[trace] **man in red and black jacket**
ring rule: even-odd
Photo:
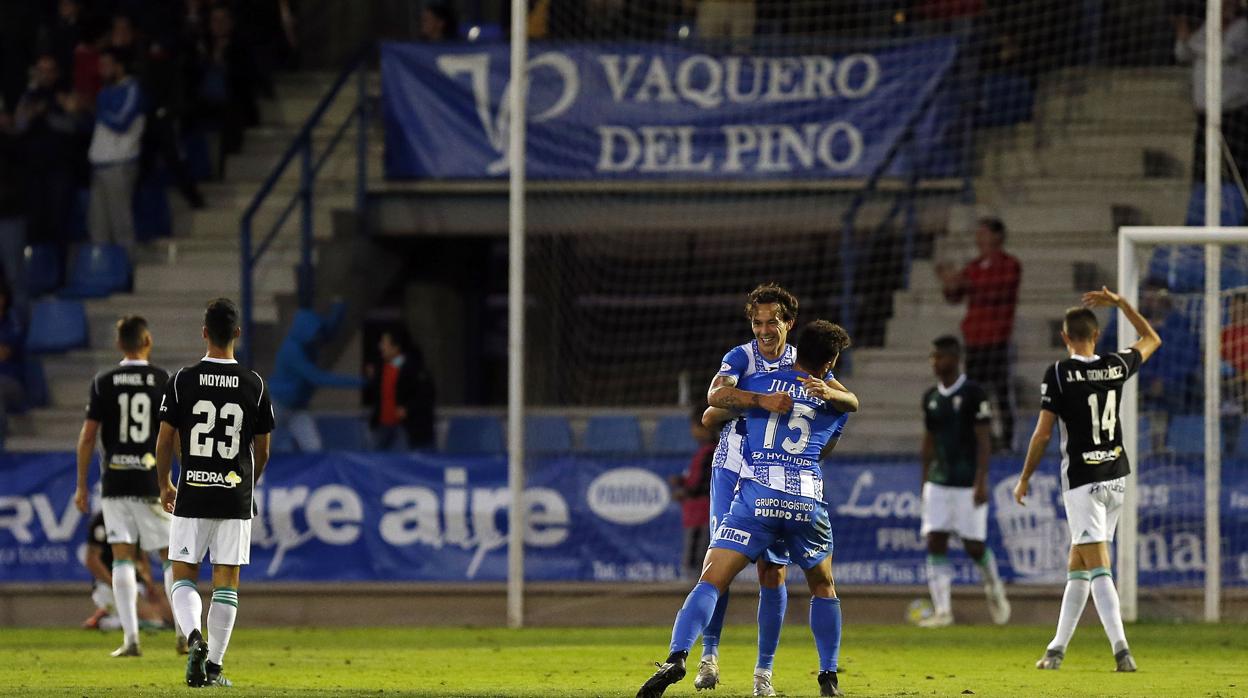
[[[434,410],[435,388],[429,372],[418,349],[414,347],[406,331],[399,326],[383,331],[378,345],[381,361],[379,367],[369,366],[366,372],[369,378],[365,396],[366,402],[372,406],[371,424],[375,449],[385,451],[430,448],[434,445]]]
[[[995,395],[1000,411],[1001,434],[998,449],[1012,449],[1015,416],[1011,388],[1011,340],[1021,278],[1021,263],[1003,250],[1007,229],[998,218],[984,218],[979,221],[975,236],[979,255],[958,272],[944,265],[936,267],[943,284],[944,295],[949,302],[967,301],[967,311],[961,325],[964,339],[966,375]]]

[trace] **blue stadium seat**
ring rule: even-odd
[[[47,299],[32,304],[31,317],[26,345],[27,351],[34,354],[60,352],[88,346],[88,327],[85,309],[81,301],[73,300]]]
[[[370,451],[369,431],[366,419],[360,416],[342,415],[316,415],[315,420],[322,442],[322,448],[326,451]]]
[[[525,442],[527,452],[548,454],[567,453],[572,450],[572,430],[566,417],[555,415],[542,415],[526,417]]]
[[[505,450],[502,421],[498,418],[489,416],[455,416],[449,418],[444,452],[455,454],[502,454]]]
[[[28,294],[33,298],[55,291],[61,284],[61,264],[60,253],[56,245],[46,244],[34,244],[25,248],[24,260]]]
[[[136,240],[146,242],[159,237],[169,237],[172,233],[172,215],[168,196],[169,176],[163,168],[153,173],[141,178],[136,187],[132,206]]]
[[[587,453],[600,454],[630,455],[640,453],[642,449],[642,442],[639,422],[635,416],[601,416],[593,417],[588,420],[583,451]]]
[[[1204,420],[1202,415],[1175,415],[1170,418],[1167,430],[1166,442],[1169,449],[1181,455],[1204,454]]]
[[[96,298],[127,290],[130,285],[131,273],[130,262],[126,251],[122,246],[111,244],[84,244],[79,247],[69,273],[68,283],[61,293],[62,298]]]
[[[1239,426],[1236,436],[1236,440],[1234,452],[1235,456],[1242,458],[1248,458],[1248,420],[1244,420]]]
[[[1223,183],[1221,194],[1221,226],[1243,226],[1248,220],[1248,211],[1235,183]],[[1205,183],[1195,183],[1192,187],[1185,223],[1188,226],[1199,226],[1204,225]]]
[[[699,446],[690,433],[690,418],[685,415],[669,415],[658,420],[652,437],[650,452],[657,454],[663,454],[672,455],[676,454],[685,455],[692,454]]]

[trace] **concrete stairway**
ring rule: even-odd
[[[1065,353],[1055,342],[1055,322],[1090,283],[1116,283],[1116,226],[1127,220],[1144,224],[1181,224],[1186,210],[1193,116],[1187,96],[1187,71],[1176,69],[1097,71],[1082,77],[1087,91],[1077,94],[1042,86],[1037,112],[1049,121],[1043,129],[1034,123],[980,135],[980,173],[975,182],[978,205],[951,209],[947,237],[937,241],[934,258],[960,265],[974,256],[973,225],[978,215],[998,215],[1008,227],[1007,251],[1019,258],[1024,268],[1014,332],[1016,389],[1020,427],[1016,429],[1016,447],[1023,448],[1035,418],[1038,383],[1046,366]],[[931,339],[945,333],[958,333],[965,306],[945,303],[932,260],[919,260],[912,267],[910,288],[896,294],[885,348],[856,350],[854,374],[846,380],[862,399],[863,411],[852,419],[842,449],[855,452],[917,452],[923,430],[919,408],[920,395],[934,382],[927,358]],[[1071,121],[1052,123],[1067,112]],[[1052,77],[1056,83],[1070,77],[1064,74]]]
[[[134,292],[86,302],[91,341],[88,349],[43,358],[50,394],[50,406],[13,419],[6,449],[12,451],[71,451],[81,424],[89,380],[98,371],[115,365],[120,357],[113,347],[114,322],[124,314],[140,314],[148,319],[154,338],[153,362],[171,370],[196,361],[205,351],[200,332],[205,301],[220,296],[240,298],[239,224],[242,213],[332,81],[330,74],[300,74],[279,77],[275,99],[261,103],[263,124],[247,132],[243,152],[227,159],[223,181],[201,184],[207,206],[200,210],[190,210],[174,191],[169,193],[174,210],[174,235],[136,253]],[[278,322],[278,296],[295,292],[299,215],[295,211],[256,270],[255,319],[260,324]],[[314,229],[317,238],[332,236],[332,211],[354,205],[355,142],[348,140],[330,158],[318,179]],[[265,235],[299,184],[297,160],[256,216],[255,235]],[[335,128],[346,119],[354,102],[352,92],[344,93],[314,136],[319,154]]]

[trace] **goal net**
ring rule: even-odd
[[[1140,370],[1137,384],[1123,395],[1122,425],[1135,470],[1118,541],[1124,609],[1141,618],[1217,619],[1243,617],[1242,592],[1248,584],[1248,540],[1243,536],[1248,517],[1243,494],[1248,485],[1243,476],[1248,446],[1247,412],[1248,348],[1248,263],[1242,253],[1248,228],[1128,227],[1120,230],[1120,284],[1161,336],[1164,345]],[[1136,335],[1119,323],[1117,344],[1127,347]],[[1207,268],[1206,254],[1215,265]]]
[[[681,468],[694,446],[679,425],[703,395],[726,350],[752,339],[742,308],[746,292],[763,281],[780,282],[800,299],[799,323],[821,317],[846,325],[855,343],[839,373],[862,400],[829,469],[842,582],[923,583],[923,545],[918,536],[918,451],[923,432],[920,398],[934,381],[928,358],[932,339],[945,334],[1004,347],[993,385],[993,508],[989,537],[1009,581],[1045,583],[1064,578],[1066,541],[1057,493],[1040,512],[1015,506],[1008,494],[1038,408],[1034,395],[1045,367],[1063,353],[1055,322],[1085,289],[1114,283],[1119,225],[1182,225],[1204,179],[1194,160],[1193,48],[1203,22],[1203,6],[1148,0],[997,2],[958,0],[826,3],[767,0],[529,2],[523,213],[525,299],[523,380],[527,414],[571,425],[567,439],[532,431],[530,453],[619,453],[626,461],[667,456],[664,467]],[[482,360],[458,393],[471,406],[502,406],[508,393],[507,246],[499,198],[512,171],[509,46],[487,40],[491,21],[507,27],[509,15],[462,17],[464,42],[389,46],[384,52],[388,178],[421,180],[422,191],[484,202],[450,223],[425,214],[421,222],[468,235],[499,235],[478,249],[486,273],[471,275],[465,338]],[[1018,293],[992,297],[986,304],[1007,320],[1002,338],[964,325],[967,309],[947,283],[981,254],[977,239],[984,217],[1001,221],[1006,249],[1023,267]],[[1149,576],[1141,566],[1141,588],[1199,587],[1201,576],[1190,568]],[[615,443],[593,426],[607,418],[631,419],[636,428]],[[958,570],[959,582],[975,579],[970,564]],[[1189,302],[1172,286],[1169,303]]]

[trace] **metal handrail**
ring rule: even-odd
[[[253,342],[254,330],[254,277],[255,269],[297,207],[301,208],[300,258],[297,279],[298,299],[300,308],[312,307],[314,299],[314,271],[312,262],[314,186],[316,177],[352,124],[357,125],[357,173],[355,206],[357,214],[364,212],[367,188],[368,126],[367,61],[373,49],[370,44],[361,47],[339,74],[308,117],[284,153],[255,194],[240,219],[241,313],[242,343],[240,353],[247,364],[254,362]],[[253,251],[253,219],[297,155],[300,159],[301,169],[300,185]],[[352,75],[357,77],[356,104],[350,115],[333,133],[323,153],[313,159],[313,131],[323,120],[326,113],[335,102]]]

